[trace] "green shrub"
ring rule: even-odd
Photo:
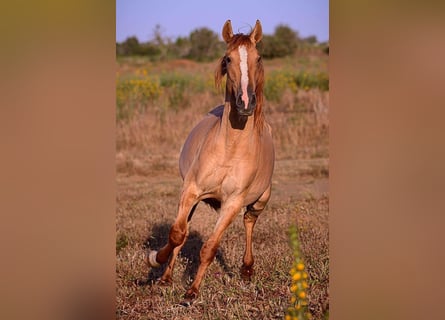
[[[278,71],[272,73],[267,77],[264,90],[265,97],[270,101],[278,102],[286,89],[290,89],[293,93],[300,89],[304,90],[308,90],[312,88],[318,88],[323,91],[329,91],[329,81],[328,74],[321,72],[314,74],[303,71],[296,73],[285,71]]]
[[[262,40],[259,45],[259,50],[262,56],[269,59],[288,56],[294,53],[298,45],[299,41],[298,33],[293,30],[285,25],[278,25],[275,29],[274,35],[264,35]]]
[[[283,72],[275,72],[270,75],[266,80],[264,91],[265,96],[267,100],[276,102],[280,101],[282,95],[287,88],[295,92],[297,91],[297,87],[295,82],[291,74],[287,72]]]
[[[158,79],[145,76],[142,78],[135,78],[123,80],[117,79],[116,90],[116,98],[117,114],[116,116],[118,120],[128,119],[136,112],[144,112],[147,104],[151,100],[157,99],[162,93],[162,89]]]
[[[218,34],[207,28],[201,28],[193,31],[190,35],[190,49],[188,57],[191,59],[198,61],[211,61],[220,56],[224,49],[224,45],[219,39]]]
[[[294,76],[294,81],[295,83],[298,87],[306,90],[312,88],[318,88],[323,91],[328,91],[329,89],[329,81],[328,74],[320,72],[316,74],[312,74],[305,72],[301,72],[295,75]]]

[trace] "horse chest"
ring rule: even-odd
[[[206,168],[201,167],[201,175],[202,179],[200,183],[207,191],[218,199],[223,200],[234,195],[246,193],[254,183],[256,172],[256,167],[242,161],[227,163],[222,162]]]

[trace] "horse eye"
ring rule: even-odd
[[[229,64],[231,62],[231,58],[227,56],[225,58],[226,63]]]

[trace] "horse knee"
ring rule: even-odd
[[[174,247],[176,247],[180,245],[184,242],[186,235],[186,231],[185,229],[180,227],[177,225],[173,225],[171,228],[169,235],[169,240],[170,244]]]

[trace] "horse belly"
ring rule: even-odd
[[[272,138],[269,136],[263,140],[263,144],[258,161],[258,165],[255,173],[255,177],[249,188],[248,194],[246,198],[246,205],[250,204],[256,201],[270,186],[272,182],[272,178],[274,167],[274,158],[275,158],[273,145]]]

